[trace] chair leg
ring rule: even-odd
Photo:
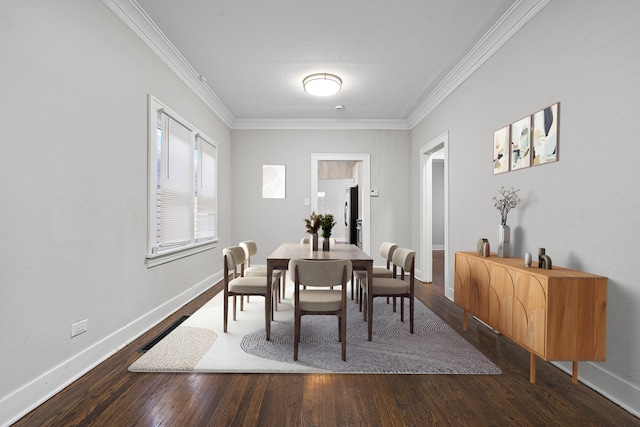
[[[237,309],[236,295],[234,295],[233,298],[233,320],[236,321],[236,307]],[[241,294],[241,302],[243,297]]]
[[[355,282],[354,275],[352,272],[351,281],[351,299],[354,300],[354,296],[355,290],[354,284]],[[356,301],[357,303],[357,299],[356,297]]]
[[[410,333],[413,334],[414,332],[414,297],[412,296],[409,297],[410,307]]]
[[[400,297],[400,304],[401,318],[401,322],[404,322],[404,297]],[[396,297],[395,296],[394,299],[394,303],[396,299]]]
[[[298,349],[300,338],[300,332],[301,320],[299,314],[295,314],[294,337],[294,358],[293,356],[294,361],[298,361]]]
[[[346,343],[347,339],[346,334],[346,310],[343,310],[343,312],[339,319],[340,328],[339,333],[341,337],[342,347],[342,360],[346,362]]]
[[[227,333],[228,315],[228,294],[225,290],[224,295],[224,304],[223,323],[223,332]]]
[[[367,292],[363,292],[361,296],[361,304],[363,308],[363,320],[366,321],[367,321],[368,305],[368,299]]]
[[[244,296],[243,294],[240,298],[240,311],[244,311]],[[246,299],[247,297],[247,304],[249,301],[249,297],[247,294]],[[235,304],[235,300],[234,298],[234,302]]]

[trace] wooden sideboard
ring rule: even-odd
[[[470,313],[530,352],[530,382],[535,384],[536,355],[547,361],[572,361],[572,383],[578,383],[578,361],[605,361],[606,340],[607,278],[582,272],[554,266],[551,270],[540,269],[535,261],[528,269],[521,258],[501,258],[492,253],[490,257],[484,257],[476,252],[455,252],[455,266],[454,301],[464,309],[463,330],[467,330],[467,314]]]

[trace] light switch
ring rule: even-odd
[[[304,206],[309,206],[310,204],[310,200],[308,199],[304,199]]]
[[[378,197],[379,195],[379,190],[377,189],[371,189],[370,192],[370,196],[373,197]]]

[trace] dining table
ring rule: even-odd
[[[349,259],[352,263],[352,269],[357,270],[363,270],[367,272],[368,300],[367,308],[368,330],[368,340],[372,341],[372,324],[373,296],[371,291],[372,281],[373,259],[357,246],[352,244],[341,243],[337,243],[330,246],[329,250],[312,250],[311,245],[303,243],[283,243],[274,252],[267,257],[267,275],[266,283],[267,289],[265,301],[265,316],[266,340],[270,341],[271,318],[270,311],[272,294],[268,290],[271,283],[271,278],[274,270],[287,270],[290,259],[319,260],[342,260]]]

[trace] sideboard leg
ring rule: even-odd
[[[573,384],[577,384],[578,382],[578,361],[572,361],[572,382]]]
[[[535,384],[536,380],[536,357],[534,353],[530,353],[530,382],[531,384]]]

